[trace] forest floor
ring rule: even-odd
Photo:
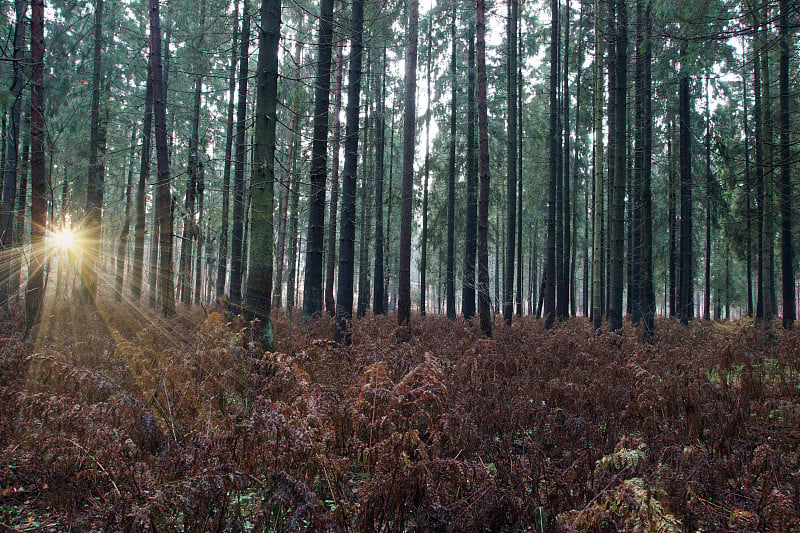
[[[263,352],[254,347],[243,324],[216,310],[197,310],[166,321],[138,303],[102,301],[95,307],[49,300],[39,329],[23,341],[13,316],[0,321],[0,531],[756,531],[800,531],[800,331],[757,330],[750,321],[681,324],[659,319],[655,339],[643,344],[635,327],[597,334],[584,319],[574,318],[547,331],[540,320],[521,318],[511,328],[496,322],[494,340],[483,339],[473,324],[430,316],[398,329],[393,315],[357,321],[350,348],[330,342],[333,320],[324,318],[305,325],[281,312],[275,313],[275,352]]]

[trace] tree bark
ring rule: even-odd
[[[376,131],[375,144],[375,241],[373,307],[373,313],[377,315],[385,314],[387,309],[385,275],[386,264],[384,260],[385,246],[383,208],[384,199],[383,195],[384,167],[386,115],[385,103],[386,91],[387,63],[387,52],[385,46],[383,52],[380,87],[377,100],[375,133]]]
[[[0,267],[0,308],[6,307],[10,295],[16,295],[18,291],[18,286],[11,286],[12,255],[17,253],[11,251],[15,243],[14,238],[15,201],[17,194],[17,170],[19,141],[21,125],[22,92],[24,87],[23,66],[25,39],[25,24],[26,0],[15,0],[15,17],[12,70],[13,74],[12,83],[10,94],[13,99],[9,115],[9,120],[6,139],[5,163],[3,167],[3,179],[2,202],[0,206],[0,253],[5,256]]]
[[[44,0],[32,0],[31,25],[31,108],[30,125],[31,147],[31,261],[28,267],[28,278],[25,291],[26,332],[30,332],[31,328],[38,323],[43,297],[43,273],[46,259],[44,247],[44,229],[46,225],[46,183],[44,149],[45,145],[44,94]]]
[[[231,57],[229,72],[228,99],[226,126],[225,152],[223,168],[222,209],[221,217],[220,236],[215,292],[218,299],[224,295],[226,283],[228,255],[228,234],[230,203],[230,184],[232,160],[232,149],[234,133],[234,113],[236,90],[236,72],[238,37],[239,37],[238,24],[239,14],[238,10],[239,0],[234,0],[234,6]]]
[[[455,193],[456,171],[457,99],[456,89],[457,79],[456,14],[454,5],[451,15],[450,28],[450,34],[452,42],[450,71],[451,79],[450,139],[448,168],[447,217],[447,242],[445,278],[446,308],[446,314],[449,320],[454,321],[456,316],[454,267],[455,259],[454,239],[455,225]]]
[[[603,67],[604,47],[605,42],[602,32],[603,13],[602,8],[604,0],[595,0],[595,12],[594,29],[595,37],[594,94],[594,152],[593,156],[594,162],[593,218],[592,281],[592,306],[591,317],[594,327],[599,330],[602,325],[603,312],[602,301],[604,275],[602,270],[603,234],[604,187],[603,164],[604,160],[603,149],[604,71]]]
[[[161,53],[161,35],[159,9],[159,0],[150,0],[150,59],[154,93],[154,114],[158,175],[156,209],[158,216],[159,238],[159,283],[162,306],[162,314],[167,318],[175,315],[174,289],[172,271],[172,235],[173,231],[172,200],[170,189],[170,176],[166,128],[166,106],[164,81],[162,76]]]
[[[545,327],[549,328],[553,326],[556,317],[557,267],[557,258],[559,247],[559,236],[557,218],[560,214],[559,208],[558,183],[560,174],[557,153],[560,149],[558,131],[558,77],[559,5],[557,0],[551,0],[551,30],[549,96],[550,107],[549,126],[549,177],[548,200],[547,243],[545,270],[544,310],[545,320]]]
[[[116,270],[115,289],[114,293],[116,301],[121,301],[122,298],[127,247],[130,228],[130,215],[132,199],[131,195],[132,191],[133,170],[134,162],[134,150],[136,135],[136,127],[132,126],[131,138],[130,142],[131,150],[131,158],[129,166],[125,191],[125,203],[123,224],[118,241],[116,257]]]
[[[679,82],[680,157],[680,284],[679,310],[681,322],[685,325],[694,318],[693,284],[694,260],[692,238],[692,209],[693,205],[692,194],[691,143],[691,120],[690,79],[686,66],[682,63]],[[686,41],[681,43],[681,54],[682,62],[686,59]]]
[[[428,39],[426,76],[427,82],[427,89],[426,98],[427,106],[425,118],[425,149],[423,179],[422,218],[422,227],[420,243],[420,314],[425,317],[426,311],[427,279],[428,233],[429,189],[430,161],[430,132],[431,106],[431,51],[432,45],[430,31],[429,29]]]
[[[262,0],[260,10],[259,53],[257,68],[256,112],[251,183],[251,197],[252,205],[250,217],[249,265],[243,309],[245,320],[260,320],[259,339],[265,349],[271,349],[273,342],[271,315],[271,300],[273,272],[273,196],[276,141],[278,64],[281,18],[281,0]]]
[[[489,292],[488,251],[488,221],[490,178],[488,130],[487,76],[486,59],[486,44],[485,39],[486,29],[485,12],[486,4],[485,0],[477,0],[476,15],[477,94],[478,114],[479,144],[479,162],[480,188],[478,204],[477,252],[478,258],[478,302],[481,330],[485,336],[492,337],[491,303]]]
[[[509,0],[508,5],[507,36],[507,75],[508,91],[507,106],[508,110],[507,155],[506,200],[506,222],[507,230],[505,264],[503,286],[503,316],[506,324],[511,325],[514,308],[514,287],[517,208],[517,117],[517,35],[518,7],[517,0]]]
[[[418,0],[411,0],[409,5],[408,26],[408,35],[404,92],[405,97],[403,148],[403,161],[399,268],[398,323],[403,326],[409,322],[411,309],[411,281],[410,276],[413,198],[414,164],[416,117],[416,81],[419,4]]]
[[[475,281],[477,214],[477,163],[475,155],[475,38],[474,27],[470,25],[468,36],[468,71],[467,94],[467,122],[466,161],[467,211],[465,217],[465,248],[463,274],[462,299],[462,312],[465,320],[469,321],[475,314],[476,285]]]
[[[243,2],[242,21],[242,28],[239,57],[239,79],[235,147],[235,159],[233,201],[233,220],[231,242],[231,256],[229,298],[231,309],[236,312],[240,312],[242,302],[243,256],[242,252],[244,227],[244,174],[246,151],[245,136],[246,128],[248,68],[248,62],[250,31],[250,20],[247,0]]]
[[[137,184],[135,204],[134,247],[133,268],[131,282],[131,296],[134,301],[139,300],[141,296],[142,277],[144,254],[145,218],[146,214],[145,195],[146,181],[150,171],[150,160],[153,111],[153,94],[152,77],[148,69],[145,94],[143,125],[141,134],[142,142],[139,176]]]
[[[307,246],[303,295],[303,320],[321,315],[323,304],[322,270],[324,239],[325,193],[327,170],[328,128],[330,95],[330,78],[332,57],[333,21],[333,0],[321,0],[320,5],[317,68],[315,88],[315,100],[310,181],[309,216],[307,236]]]
[[[779,87],[780,135],[780,194],[782,278],[783,328],[791,329],[796,318],[794,283],[794,253],[792,241],[792,217],[791,146],[790,137],[791,127],[789,80],[789,46],[790,40],[789,19],[789,0],[780,0],[779,30],[780,38]]]
[[[350,62],[348,74],[348,95],[346,113],[345,156],[342,180],[342,203],[340,223],[338,277],[334,339],[344,344],[350,344],[350,326],[353,310],[354,254],[355,228],[355,194],[358,158],[359,122],[359,107],[360,103],[363,36],[363,0],[353,0],[351,19],[351,31]]]

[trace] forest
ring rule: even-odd
[[[566,0],[445,2],[342,0],[12,0],[0,4],[0,531],[800,531],[800,357],[798,257],[800,4],[793,0]]]

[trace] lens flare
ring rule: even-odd
[[[63,229],[52,234],[54,244],[61,250],[70,250],[76,246],[76,237],[72,230],[68,228]]]

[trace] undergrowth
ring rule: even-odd
[[[139,318],[120,304],[102,303],[98,310],[58,303],[33,340],[24,342],[8,321],[0,326],[0,525],[15,530],[190,531],[800,531],[800,335],[795,331],[765,333],[746,321],[717,325],[698,323],[687,326],[661,319],[654,341],[644,345],[631,325],[616,333],[596,333],[584,319],[573,319],[547,332],[538,320],[522,318],[508,328],[498,322],[494,340],[482,339],[475,325],[431,316],[397,329],[394,316],[364,318],[354,326],[352,347],[329,342],[334,322],[326,317],[304,325],[275,313],[275,352],[261,352],[248,334],[247,325],[222,313],[185,314],[169,321]]]

